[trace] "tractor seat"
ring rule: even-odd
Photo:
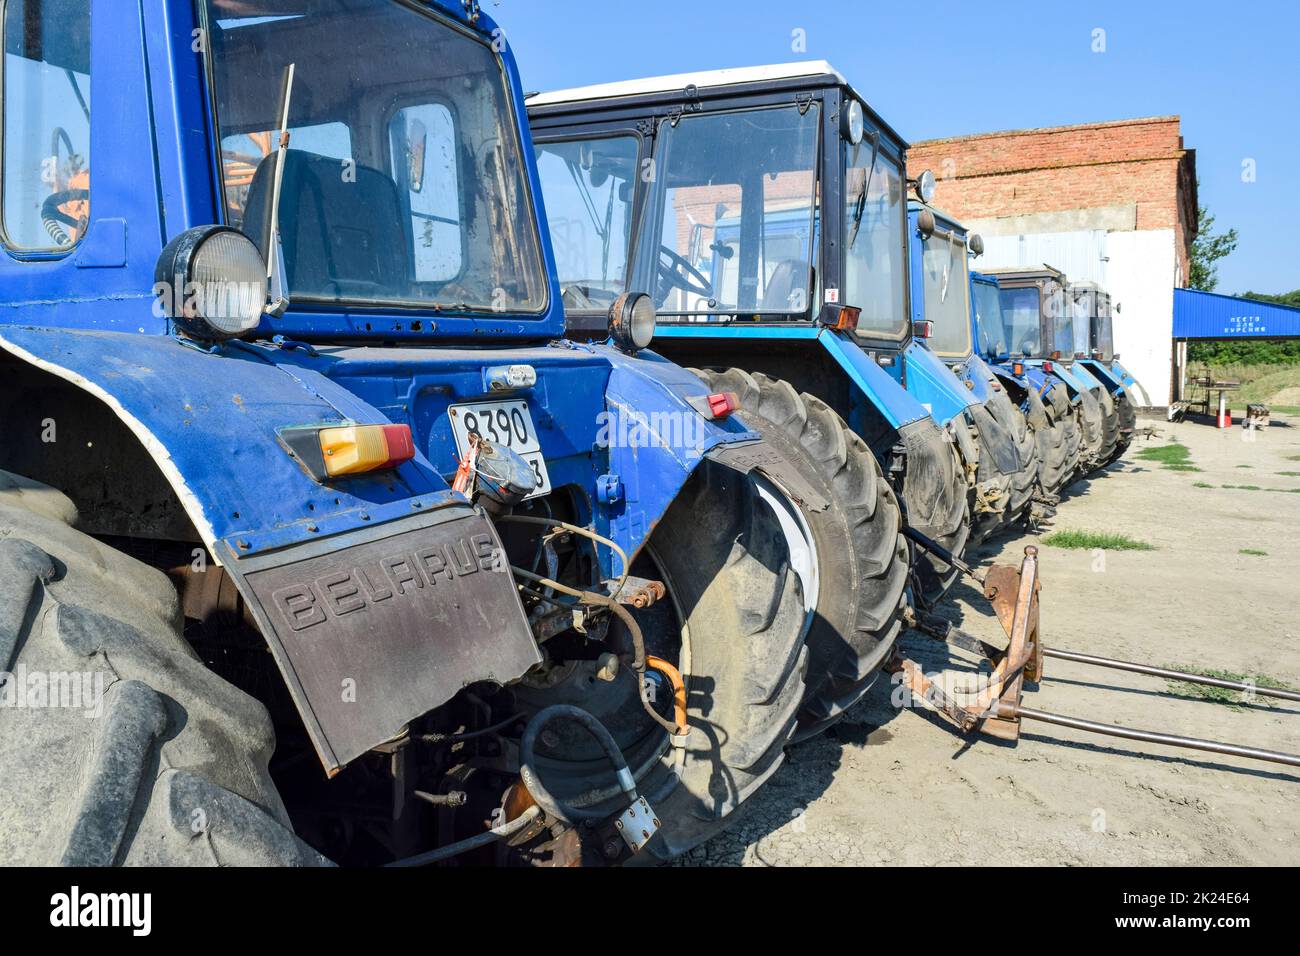
[[[409,245],[404,227],[398,188],[387,174],[358,164],[345,180],[343,161],[304,151],[286,150],[280,209],[280,229],[289,291],[308,297],[335,298],[406,296],[410,282]],[[259,163],[248,192],[243,229],[263,250],[267,248],[264,239],[270,227],[270,201],[273,188],[274,152]]]
[[[807,293],[804,283],[809,281],[809,265],[807,261],[789,257],[780,261],[775,268],[764,290],[761,307],[766,310],[783,310],[795,309],[806,310],[808,306]],[[804,301],[800,303],[792,302],[791,297],[797,290],[804,295]]]

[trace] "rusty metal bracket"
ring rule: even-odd
[[[951,683],[931,680],[916,662],[896,654],[886,668],[903,676],[903,683],[914,696],[932,706],[965,733],[979,732],[1005,740],[1017,741],[1020,730],[1019,708],[1025,679],[1037,682],[1043,674],[1042,642],[1040,637],[1039,593],[1041,588],[1038,573],[1037,548],[1029,546],[1019,569],[1005,565],[993,566],[984,577],[984,594],[992,605],[1009,638],[1005,651],[989,654],[987,644],[983,655],[994,664],[993,671],[974,691],[958,688]],[[951,641],[958,646],[967,647],[964,641]]]

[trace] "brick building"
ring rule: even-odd
[[[1063,270],[1073,280],[1098,282],[1109,290],[1121,309],[1115,317],[1115,347],[1157,405],[1168,405],[1171,385],[1173,288],[1185,286],[1191,242],[1195,235],[1197,205],[1194,151],[1184,148],[1177,115],[973,135],[919,142],[911,145],[908,164],[911,177],[928,168],[939,178],[934,203],[984,237],[987,252],[974,266],[988,268],[1046,263]]]

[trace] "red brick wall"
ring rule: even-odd
[[[1183,148],[1178,116],[1171,116],[1072,126],[1022,130],[925,141],[911,145],[907,164],[911,177],[928,168],[939,178],[934,204],[960,219],[969,220],[1132,204],[1137,206],[1137,230],[1173,229],[1183,276],[1187,274],[1188,245],[1195,229],[1194,153]]]

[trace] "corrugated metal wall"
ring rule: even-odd
[[[1174,289],[1173,337],[1177,339],[1214,338],[1263,338],[1300,337],[1300,310],[1255,300],[1184,289]]]
[[[989,236],[984,236],[985,252],[974,264],[974,268],[991,269],[1005,267],[1032,266],[1045,263],[1064,272],[1071,282],[1093,281],[1107,288],[1106,265],[1106,230],[1089,230],[1068,232]]]

